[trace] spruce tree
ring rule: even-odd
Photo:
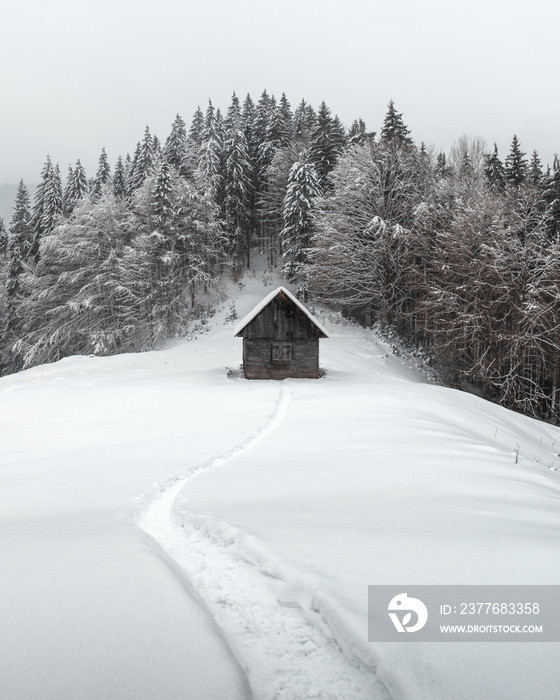
[[[177,114],[171,128],[171,131],[166,141],[163,151],[163,158],[179,172],[186,157],[187,143],[187,137],[186,126],[181,116]]]
[[[445,178],[451,174],[451,169],[449,165],[448,167],[446,153],[440,152],[436,158],[435,173],[436,177],[439,179]]]
[[[165,228],[167,223],[172,217],[174,212],[173,197],[173,186],[170,165],[166,160],[162,160],[158,171],[155,176],[152,189],[151,206],[154,223],[157,229],[160,227]]]
[[[245,258],[249,267],[250,261],[251,215],[250,205],[252,198],[252,171],[246,139],[240,120],[230,120],[225,147],[226,162],[225,166],[225,182],[224,217],[226,224],[228,240],[228,250],[238,265]]]
[[[34,233],[31,256],[36,263],[39,258],[39,251],[40,243],[43,237],[50,234],[63,212],[63,195],[59,167],[52,164],[50,156],[48,156],[41,174],[41,181],[36,191],[32,217],[32,222]]]
[[[316,125],[311,135],[310,144],[310,159],[314,166],[319,180],[319,184],[322,189],[328,189],[328,177],[334,168],[338,158],[342,154],[345,143],[345,134],[338,117],[332,118],[330,110],[323,100],[318,111]]]
[[[79,159],[77,160],[75,169],[69,168],[69,172],[67,182],[63,196],[63,207],[65,216],[69,217],[77,203],[89,193],[89,185],[87,179],[86,173]]]
[[[119,156],[116,162],[113,180],[113,194],[118,199],[123,199],[127,196],[126,179],[126,174],[121,155]]]
[[[529,180],[533,185],[540,185],[543,177],[542,166],[537,150],[534,150],[531,156],[531,160],[529,164],[528,172],[528,176]]]
[[[494,150],[492,154],[485,156],[485,161],[484,174],[489,187],[496,192],[504,192],[506,184],[504,167],[499,157],[497,145],[494,143]]]
[[[15,296],[19,289],[19,277],[23,270],[26,263],[30,261],[34,238],[29,192],[22,179],[18,186],[13,213],[9,228],[10,233],[8,245],[8,272],[6,286],[8,298]]]
[[[101,196],[102,190],[104,186],[110,184],[111,180],[111,170],[105,149],[103,147],[98,163],[98,167],[93,184],[93,194],[97,197]]]
[[[384,120],[383,126],[381,130],[380,139],[383,143],[400,146],[411,146],[414,140],[409,136],[410,131],[403,121],[402,114],[396,111],[393,100],[391,100],[388,106],[388,110]]]
[[[0,259],[5,259],[7,255],[8,243],[8,237],[6,229],[3,218],[0,217]]]
[[[517,189],[526,179],[527,175],[527,160],[524,158],[525,154],[521,150],[517,135],[513,136],[510,152],[507,157],[505,163],[505,178],[507,183]]]
[[[315,118],[310,119],[309,114],[309,106],[303,98],[302,100],[294,112],[293,119],[293,134],[296,139],[305,143],[309,141],[310,136],[316,122]]]
[[[153,140],[148,126],[146,126],[143,140],[137,144],[135,154],[133,159],[128,177],[127,186],[128,193],[131,194],[143,184],[147,177],[153,174],[154,170],[156,157],[154,153]]]
[[[195,178],[201,189],[208,194],[218,205],[222,205],[223,195],[223,183],[224,179],[223,164],[224,160],[222,132],[218,121],[216,112],[211,101],[209,102],[205,116],[204,126],[201,137],[201,141]]]
[[[367,139],[373,141],[375,136],[375,132],[367,132],[365,121],[361,118],[357,120],[354,120],[348,132],[347,139],[349,145],[360,144],[364,143]]]
[[[284,261],[283,272],[288,279],[301,282],[304,287],[304,296],[306,292],[304,277],[305,267],[307,263],[313,228],[312,208],[315,198],[320,194],[320,189],[317,174],[313,166],[309,161],[307,152],[303,152],[298,160],[291,168],[288,179],[288,183],[283,205],[283,228],[280,234],[280,238]]]

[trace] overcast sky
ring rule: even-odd
[[[303,97],[316,108],[323,99],[348,127],[355,118],[362,117],[370,130],[379,131],[390,99],[394,100],[417,143],[423,141],[445,151],[464,133],[485,138],[490,148],[495,140],[504,159],[516,132],[526,153],[536,149],[547,164],[560,149],[558,28],[560,24],[560,5],[553,0],[474,0],[459,3],[446,0],[210,0],[4,0],[0,46],[3,93],[0,138],[0,182],[37,181],[47,154],[60,164],[64,178],[69,164],[80,158],[90,177],[94,174],[101,148],[105,147],[112,165],[120,154],[132,153],[147,124],[164,142],[177,112],[189,123],[198,104],[205,110],[209,98],[225,112],[234,89],[242,99],[248,91],[256,101],[264,89],[278,97],[285,92],[294,108]]]

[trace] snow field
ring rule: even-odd
[[[560,575],[557,534],[560,529],[560,429],[512,413],[468,394],[427,384],[412,362],[397,356],[371,332],[346,323],[336,314],[313,309],[331,336],[320,344],[324,379],[253,383],[237,377],[242,343],[233,337],[232,310],[242,318],[280,281],[259,270],[233,286],[225,306],[190,338],[171,342],[160,352],[104,358],[77,357],[0,379],[0,537],[4,569],[0,584],[0,698],[8,700],[97,700],[101,697],[138,700],[285,699],[387,700],[555,700],[560,697],[559,644],[368,644],[367,639],[367,584],[557,583]]]
[[[137,524],[155,539],[170,558],[185,570],[193,588],[199,592],[206,605],[226,635],[241,664],[245,667],[255,698],[275,700],[295,700],[302,698],[332,700],[349,696],[357,700],[378,698],[385,700],[390,697],[383,686],[367,666],[355,655],[345,655],[320,611],[319,601],[305,610],[298,601],[282,596],[282,579],[274,570],[274,563],[267,560],[267,555],[250,546],[250,539],[227,523],[221,523],[211,516],[191,516],[188,511],[188,484],[197,474],[240,457],[279,426],[287,413],[290,401],[288,382],[278,383],[278,400],[275,409],[265,424],[233,448],[187,470],[190,476],[171,480],[167,486],[161,484],[150,490],[138,503]]]

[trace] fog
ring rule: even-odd
[[[168,0],[155,3],[144,0],[25,1],[14,3],[5,11],[0,56],[3,73],[3,105],[0,134],[0,183],[36,182],[47,154],[59,164],[64,178],[68,165],[80,158],[90,176],[94,174],[102,147],[106,148],[111,164],[134,149],[146,125],[164,141],[177,112],[189,124],[198,105],[205,109],[209,98],[225,112],[234,90],[243,98],[248,91],[256,101],[264,89],[278,97],[285,92],[293,107],[303,98],[317,107],[323,99],[348,127],[355,118],[362,117],[370,130],[379,131],[389,102],[392,98],[416,140],[446,151],[462,133],[483,137],[492,148],[495,141],[505,159],[515,132],[525,153],[537,149],[545,165],[560,148],[557,120],[560,102],[556,79],[555,32],[560,20],[559,6],[540,0],[531,3],[476,0],[462,4],[431,0],[421,4],[410,0],[393,3],[364,0],[285,0],[281,3],[251,0],[197,2]]]

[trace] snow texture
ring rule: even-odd
[[[560,696],[559,644],[368,644],[367,639],[367,584],[557,584],[560,572],[557,537],[560,526],[560,430],[493,405],[472,395],[429,384],[412,362],[398,357],[372,332],[345,322],[338,313],[318,312],[330,338],[321,347],[321,380],[249,381],[235,375],[241,354],[240,340],[232,337],[231,309],[245,315],[263,298],[272,273],[259,270],[245,277],[209,325],[193,328],[189,339],[171,342],[162,351],[104,358],[76,357],[0,379],[0,542],[4,559],[0,584],[0,698],[10,700],[126,698],[207,699],[440,700],[554,700]]]

